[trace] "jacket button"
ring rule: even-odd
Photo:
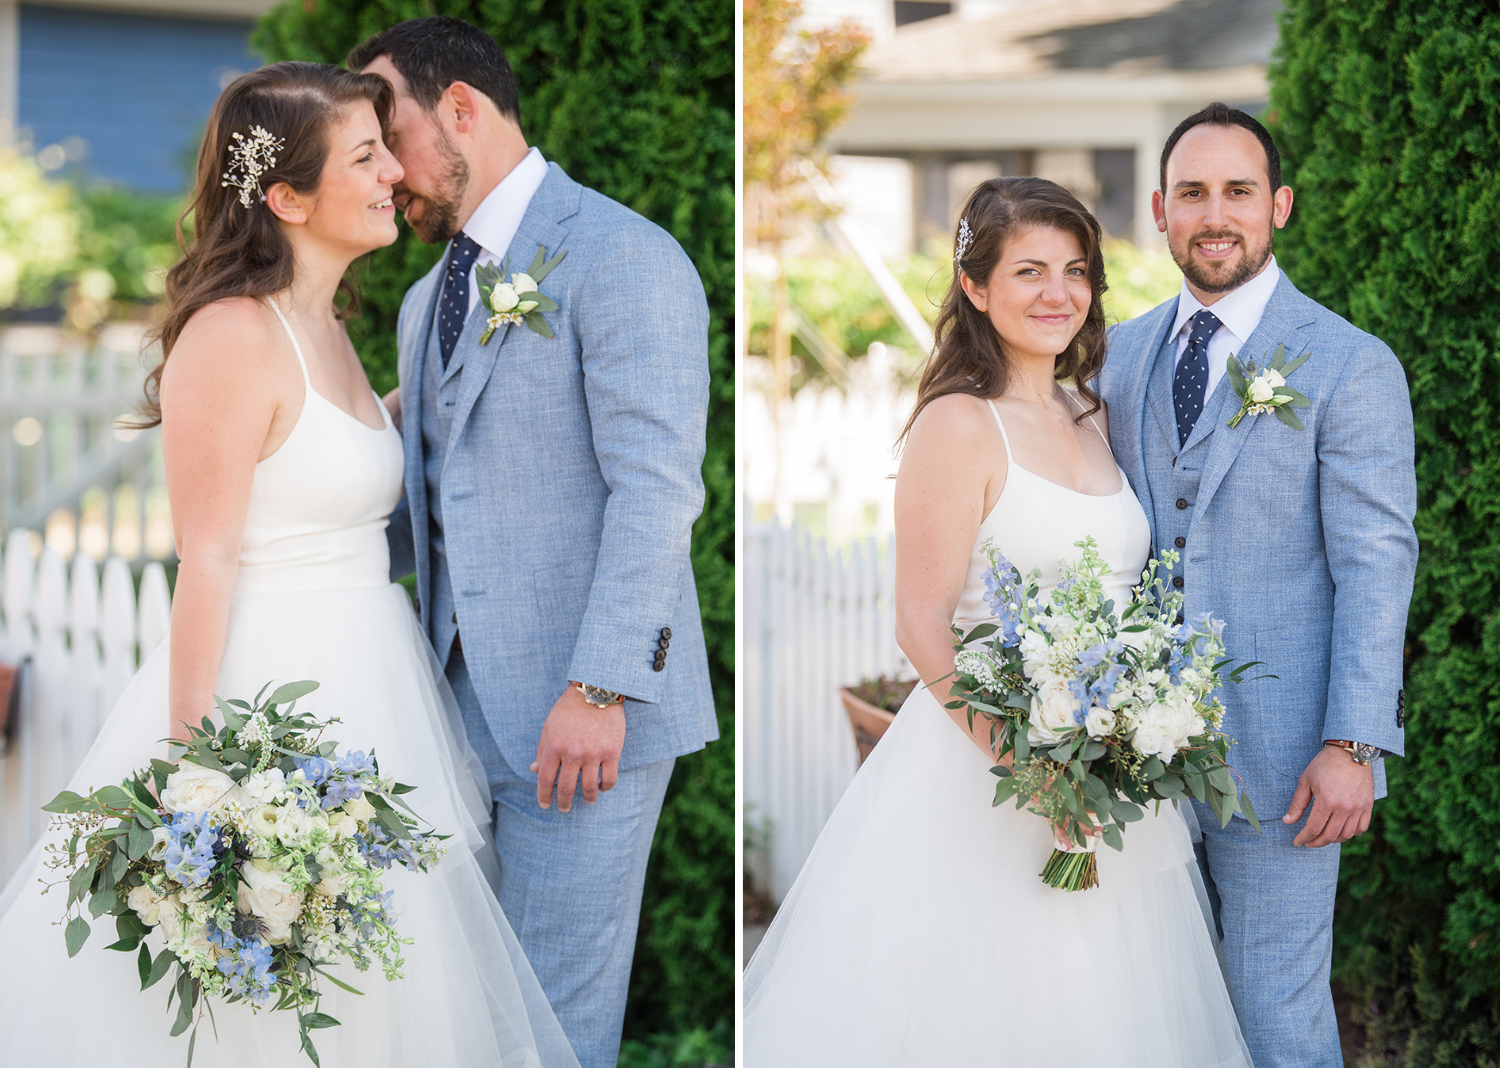
[[[659,672],[664,670],[664,662],[659,660],[653,664],[653,670]]]
[[[1180,510],[1186,509],[1188,506],[1186,499],[1180,498],[1176,500],[1176,507]]]
[[[667,655],[665,650],[657,649],[655,656],[655,660],[659,663],[664,661]]]
[[[1174,576],[1172,580],[1172,585],[1176,588],[1182,588],[1184,584],[1184,580],[1182,576]]]
[[[1174,539],[1174,544],[1177,548],[1181,548],[1185,547],[1186,541],[1185,537],[1179,536]]]
[[[670,640],[672,636],[672,630],[668,627],[663,627],[660,632],[660,637],[665,640]]]
[[[670,644],[669,640],[664,637],[659,640],[659,648],[664,650],[668,648]]]

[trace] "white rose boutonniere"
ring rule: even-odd
[[[1298,430],[1304,430],[1303,424],[1291,409],[1311,406],[1311,401],[1304,394],[1287,384],[1286,378],[1311,356],[1310,352],[1304,353],[1290,361],[1286,361],[1284,345],[1278,344],[1268,366],[1260,370],[1253,361],[1241,361],[1232,353],[1228,359],[1227,372],[1233,389],[1243,402],[1240,408],[1227,424],[1232,429],[1249,413],[1273,412],[1279,420]]]
[[[544,313],[557,311],[560,305],[540,291],[539,284],[567,255],[566,249],[548,260],[544,246],[539,248],[528,271],[509,273],[507,260],[498,267],[493,264],[483,264],[475,270],[481,302],[491,313],[479,343],[486,344],[495,330],[502,325],[523,323],[536,333],[548,338],[554,337],[554,333],[545,320]]]

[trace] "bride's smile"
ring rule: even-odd
[[[1082,326],[1092,298],[1085,253],[1076,236],[1054,227],[1038,225],[1019,230],[1006,244],[998,263],[983,288],[964,276],[963,287],[976,308],[987,315],[1011,356],[1018,360],[1040,359],[1049,361],[1066,348]]]

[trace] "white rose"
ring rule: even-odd
[[[1115,728],[1116,718],[1114,711],[1095,705],[1088,710],[1085,722],[1085,728],[1090,737],[1098,739],[1107,736]]]
[[[348,876],[346,872],[326,869],[323,874],[321,879],[314,888],[317,894],[328,897],[337,897],[346,887],[348,880]]]
[[[241,866],[238,900],[238,912],[255,914],[265,925],[267,942],[274,945],[287,943],[291,937],[291,924],[300,916],[305,895],[300,891],[294,891],[283,873],[270,866],[262,868],[263,862],[251,862]]]
[[[156,926],[161,920],[161,907],[167,896],[161,894],[149,884],[142,884],[131,889],[127,897],[127,904],[147,926]]]
[[[269,839],[274,838],[286,843],[294,841],[309,830],[310,822],[305,812],[294,805],[264,805],[249,813],[250,828],[254,833]]]
[[[373,818],[376,810],[363,794],[359,797],[345,802],[342,806],[343,811],[358,821],[365,822]]]
[[[147,858],[153,860],[162,860],[170,837],[168,829],[164,826],[158,826],[152,829],[152,844],[147,853]]]
[[[331,821],[330,828],[335,837],[342,839],[352,838],[358,831],[358,821],[346,812],[337,813],[337,818]]]
[[[1176,715],[1174,709],[1166,703],[1156,702],[1146,707],[1138,717],[1133,742],[1136,749],[1143,754],[1157,756],[1166,761],[1171,759],[1177,751],[1176,738]]]
[[[516,287],[509,283],[498,283],[491,292],[491,307],[498,313],[506,313],[515,308],[519,300]]]
[[[1077,727],[1074,717],[1080,706],[1064,679],[1044,671],[1034,680],[1037,684],[1037,695],[1033,701],[1028,738],[1034,744],[1048,744],[1060,740]]]
[[[1276,369],[1268,368],[1262,372],[1261,377],[1274,389],[1286,384],[1283,376]]]
[[[1248,394],[1251,400],[1261,404],[1271,400],[1274,390],[1263,378],[1258,377],[1249,384]]]
[[[187,812],[198,814],[217,808],[226,800],[236,784],[231,777],[220,771],[184,762],[177,771],[168,776],[160,798],[163,808],[171,812]]]
[[[513,274],[512,279],[514,290],[517,294],[529,293],[538,291],[538,285],[534,278],[523,272]]]

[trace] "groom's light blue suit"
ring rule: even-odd
[[[1225,621],[1228,656],[1266,664],[1247,673],[1279,676],[1225,688],[1224,732],[1234,741],[1229,758],[1262,819],[1263,837],[1238,818],[1222,831],[1206,806],[1196,806],[1205,836],[1200,857],[1222,931],[1230,992],[1257,1067],[1338,1068],[1342,1062],[1328,979],[1339,846],[1306,849],[1290,845],[1302,825],[1281,824],[1300,776],[1327,738],[1370,743],[1399,756],[1403,751],[1402,665],[1405,629],[1417,555],[1413,428],[1407,381],[1390,348],[1301,294],[1283,274],[1255,331],[1238,354],[1264,366],[1279,343],[1288,357],[1313,354],[1287,381],[1309,397],[1312,407],[1295,410],[1306,429],[1298,431],[1269,414],[1249,414],[1232,430],[1226,425],[1241,404],[1226,375],[1210,394],[1189,438],[1180,447],[1172,399],[1176,299],[1113,329],[1099,391],[1108,405],[1113,450],[1153,525],[1153,552],[1177,548],[1188,617],[1209,611]],[[1384,765],[1376,763],[1376,795],[1385,794]]]
[[[615,1064],[647,856],[674,759],[718,737],[689,547],[692,524],[701,511],[708,388],[707,309],[701,282],[681,247],[653,223],[575,182],[552,163],[509,246],[510,270],[525,270],[539,248],[568,254],[541,284],[560,309],[545,316],[556,337],[548,339],[521,325],[501,326],[483,346],[484,310],[471,313],[445,370],[433,325],[447,256],[407,292],[398,321],[407,496],[389,526],[393,578],[415,570],[423,621],[464,713],[466,733],[489,773],[501,870],[499,899],[584,1068]],[[589,807],[579,797],[570,813],[538,808],[533,762],[544,719],[571,679],[627,695],[619,784]]]

